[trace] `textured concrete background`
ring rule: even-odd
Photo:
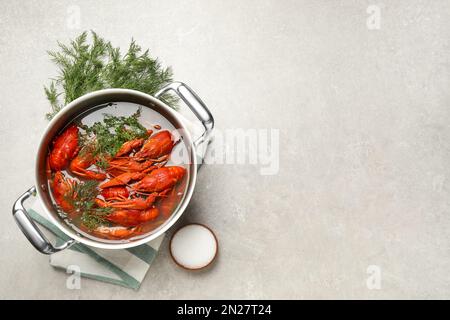
[[[114,1],[0,1],[0,148],[2,190],[0,200],[3,213],[0,218],[0,298],[297,298],[450,298],[450,110],[449,77],[450,1]],[[83,279],[81,290],[67,290],[66,285],[67,274],[49,268],[48,258],[36,252],[21,233],[11,218],[10,208],[15,198],[33,183],[34,150],[47,123],[43,115],[50,109],[41,89],[56,71],[45,51],[55,48],[57,40],[66,41],[87,29],[92,29],[124,48],[132,37],[174,69],[176,78],[190,84],[211,108],[219,128],[280,129],[280,172],[275,176],[261,176],[257,165],[208,165],[201,171],[194,197],[184,220],[206,223],[216,231],[221,245],[220,258],[211,270],[200,273],[188,273],[175,266],[168,256],[167,240],[140,290],[136,292],[116,286]],[[381,289],[371,291],[366,284],[370,264],[381,269]],[[368,5],[377,5],[380,10],[380,29],[372,30],[366,25]],[[80,12],[79,24],[73,21],[73,12]]]

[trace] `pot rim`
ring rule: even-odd
[[[140,239],[129,242],[108,243],[97,241],[81,236],[71,227],[63,222],[58,220],[50,211],[47,206],[43,203],[43,208],[46,214],[55,225],[65,234],[69,237],[79,242],[89,246],[104,249],[124,249],[138,246],[155,239],[163,234],[175,224],[184,212],[191,199],[196,184],[197,174],[197,167],[196,149],[190,132],[187,128],[184,118],[178,113],[162,101],[148,94],[136,90],[119,88],[110,88],[94,91],[86,94],[72,101],[59,111],[50,122],[41,136],[38,149],[39,150],[44,147],[43,142],[53,126],[60,121],[64,114],[81,103],[92,98],[108,94],[122,94],[126,93],[139,96],[145,99],[147,99],[163,108],[181,123],[182,127],[189,141],[189,148],[191,155],[191,166],[194,168],[189,171],[191,176],[182,201],[179,205],[177,211],[172,214],[172,218],[158,230]],[[39,186],[39,158],[35,159],[35,185]],[[41,188],[36,188],[38,197],[41,202],[43,196]]]

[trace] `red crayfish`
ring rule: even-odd
[[[51,169],[55,171],[59,171],[65,169],[69,163],[70,160],[76,155],[79,150],[78,141],[78,129],[75,125],[71,125],[61,134],[54,140],[53,146],[49,156],[49,164]]]

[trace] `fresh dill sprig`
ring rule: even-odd
[[[81,220],[85,226],[91,230],[96,228],[98,226],[107,222],[105,216],[111,213],[111,208],[103,208],[96,206],[95,199],[99,193],[98,188],[98,182],[93,180],[89,180],[84,182],[78,182],[73,185],[71,192],[66,195],[66,200],[71,202],[71,203],[81,215]]]
[[[98,194],[98,189],[97,189],[99,182],[94,180],[87,180],[89,181],[75,183],[71,190],[71,194],[69,194],[69,198],[73,199],[75,206],[79,208],[86,205],[89,202],[95,199]]]
[[[109,166],[108,160],[104,154],[99,153],[97,157],[97,159],[95,165],[101,169],[106,170]]]
[[[93,146],[92,153],[99,158],[96,164],[103,168],[108,165],[104,155],[114,156],[123,144],[128,141],[139,138],[147,138],[148,134],[147,129],[139,123],[138,119],[141,113],[140,107],[135,113],[128,117],[121,116],[119,117],[108,114],[104,114],[104,119],[100,122],[96,122],[91,126],[80,126],[85,130],[85,134],[91,139]]]
[[[111,208],[92,208],[94,209],[88,211],[84,211],[81,216],[81,220],[84,226],[85,226],[90,230],[92,230],[96,228],[100,225],[104,224],[108,222],[105,217],[106,216],[111,213]]]
[[[59,68],[59,75],[51,81],[50,85],[44,87],[45,94],[50,103],[52,111],[46,115],[49,120],[67,104],[77,98],[89,92],[106,88],[126,88],[141,91],[153,95],[163,87],[172,81],[172,71],[170,67],[164,69],[158,59],[150,57],[149,50],[142,52],[141,48],[133,39],[126,53],[122,55],[119,48],[113,47],[111,43],[98,36],[95,32],[91,31],[92,41],[88,43],[88,33],[84,32],[68,45],[58,42],[59,51],[49,51],[50,58]],[[172,107],[176,106],[177,98],[170,93],[162,95],[160,99]]]

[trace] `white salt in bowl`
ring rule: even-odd
[[[169,245],[172,258],[176,264],[185,269],[190,270],[199,270],[205,268],[211,264],[217,256],[218,250],[218,242],[216,237],[212,230],[206,226],[198,223],[193,223],[182,227],[175,232],[172,237]]]

